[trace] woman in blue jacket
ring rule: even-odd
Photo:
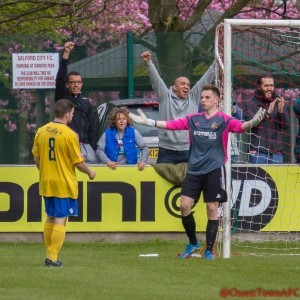
[[[129,110],[125,107],[116,107],[111,112],[108,120],[109,126],[103,134],[97,144],[97,155],[101,162],[108,165],[108,167],[114,170],[118,164],[122,165],[127,164],[133,165],[137,164],[139,170],[143,170],[147,161],[149,152],[148,147],[145,143],[144,139],[140,133],[132,126],[133,122],[129,116]]]

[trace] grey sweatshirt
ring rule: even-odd
[[[149,75],[153,90],[156,92],[159,103],[159,120],[172,120],[184,117],[193,113],[197,113],[200,101],[202,88],[204,84],[212,83],[215,76],[215,63],[213,63],[207,71],[189,92],[187,99],[179,99],[174,92],[172,87],[168,88],[165,84],[152,61],[150,60],[146,65],[148,68]],[[162,129],[159,129],[159,142],[158,147],[164,148],[176,151],[184,151],[189,150],[189,135],[188,131],[170,131]]]

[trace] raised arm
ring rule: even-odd
[[[211,84],[213,81],[215,77],[215,62],[212,63],[212,64],[202,77],[199,79],[190,91],[191,99],[197,103],[198,104],[200,103],[202,87],[206,84]]]
[[[62,99],[66,89],[67,76],[68,70],[69,56],[74,47],[74,43],[72,42],[67,42],[64,46],[64,52],[61,60],[60,61],[59,68],[56,77],[55,99],[55,101]]]
[[[72,42],[67,42],[66,44],[65,42],[64,49],[63,58],[65,59],[69,59],[69,56],[71,52],[74,48],[75,44]]]
[[[167,100],[167,96],[169,92],[169,90],[162,79],[151,59],[151,55],[150,51],[146,51],[141,54],[141,57],[143,61],[146,65],[148,69],[148,72],[151,84],[153,89],[157,95],[158,99],[158,101],[162,101]]]

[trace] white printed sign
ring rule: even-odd
[[[59,63],[59,53],[12,53],[13,75],[13,89],[55,89],[55,80],[58,69]]]

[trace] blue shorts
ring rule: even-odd
[[[78,204],[77,199],[67,198],[49,197],[45,197],[44,195],[45,210],[47,215],[50,217],[62,218],[72,216],[78,216]]]

